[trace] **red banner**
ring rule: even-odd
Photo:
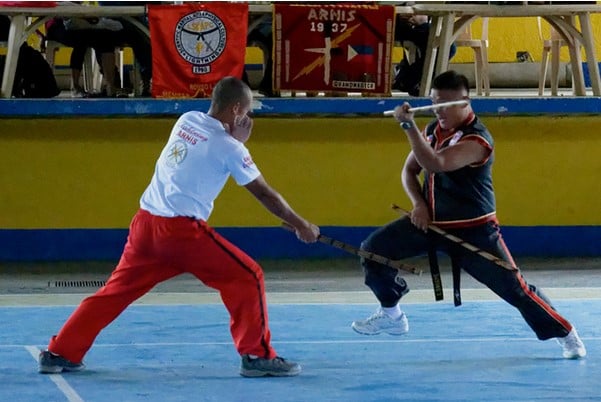
[[[152,51],[152,96],[162,98],[186,98],[209,97],[216,82],[226,76],[242,77],[245,62],[246,42],[248,23],[248,3],[207,2],[202,4],[188,3],[181,5],[149,5],[148,10]]]
[[[391,59],[394,29],[394,6],[339,4],[308,5],[275,3],[274,34],[274,89],[309,91],[332,91],[389,94],[391,89]]]

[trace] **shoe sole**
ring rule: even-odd
[[[84,366],[83,366],[75,368],[68,368],[60,366],[39,366],[39,368],[38,372],[41,374],[59,374],[65,372],[77,372],[82,370],[86,367]]]
[[[576,360],[583,358],[586,356],[586,353],[583,354],[579,353],[573,353],[575,354],[567,353],[563,353],[563,356],[565,359]]]
[[[42,374],[57,374],[62,372],[63,370],[63,368],[62,367],[52,366],[40,366],[38,371]]]
[[[296,371],[280,372],[269,372],[258,370],[241,370],[240,374],[241,376],[250,378],[265,377],[271,376],[272,377],[284,377],[297,376],[301,371],[300,369]]]
[[[400,336],[404,335],[408,333],[408,329],[396,332],[398,331],[392,331],[382,330],[375,332],[365,332],[358,329],[353,325],[352,324],[352,329],[357,333],[370,336],[373,335],[378,335],[382,333],[387,333],[385,334],[396,336]]]

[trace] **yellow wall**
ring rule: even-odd
[[[4,119],[0,121],[0,149],[4,150],[0,163],[0,228],[125,228],[137,207],[139,197],[150,179],[156,160],[175,118],[125,118],[121,119]],[[385,223],[396,216],[388,207],[393,202],[409,206],[400,185],[400,170],[408,149],[403,133],[390,119],[376,118],[257,118],[253,136],[248,144],[256,162],[272,185],[282,193],[297,210],[320,225],[370,226]],[[599,152],[601,148],[601,117],[484,117],[496,140],[496,161],[494,172],[501,222],[507,225],[600,225],[599,200],[601,196],[598,177],[601,167]],[[262,208],[248,192],[230,181],[217,201],[210,223],[215,226],[276,226],[280,223]]]
[[[516,62],[516,51],[528,51],[535,62],[541,62],[542,46],[536,17],[524,17],[520,18],[489,18],[489,62]],[[591,16],[594,36],[596,43],[596,49],[597,59],[601,54],[601,15],[596,14]],[[473,61],[473,51],[469,48],[459,48],[457,54],[453,59],[454,63]],[[472,26],[474,37],[481,37],[481,20],[477,20]],[[549,38],[549,26],[546,21],[542,21],[541,25],[543,37]],[[562,61],[569,61],[569,54],[566,48],[562,48],[561,55]],[[582,51],[583,62],[585,60],[584,50]]]

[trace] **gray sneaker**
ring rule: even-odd
[[[84,364],[80,363],[74,363],[58,355],[54,354],[49,351],[42,351],[39,356],[39,373],[48,374],[54,374],[64,372],[62,371],[69,372],[80,371],[84,369]]]
[[[288,361],[280,357],[276,357],[273,359],[258,358],[253,358],[248,355],[243,355],[241,361],[240,374],[245,377],[282,376],[297,376],[301,371],[301,366],[297,363]]]
[[[573,328],[568,335],[562,338],[556,338],[558,342],[563,348],[563,357],[567,359],[577,359],[585,357],[587,353],[586,349],[575,328]]]
[[[403,311],[402,315],[397,319],[393,319],[380,308],[372,315],[364,320],[354,321],[352,324],[352,329],[358,333],[365,335],[376,335],[384,332],[391,335],[403,335],[407,333],[409,329],[408,319]]]

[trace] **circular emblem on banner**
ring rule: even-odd
[[[187,155],[187,145],[184,141],[178,140],[171,145],[168,149],[166,155],[166,162],[168,166],[173,167],[177,166],[183,162]]]
[[[206,65],[211,63],[217,59],[224,51],[226,42],[226,29],[224,24],[218,16],[208,11],[198,11],[187,15],[180,19],[176,26],[175,33],[175,42],[176,48],[179,53],[185,60],[194,65]]]

